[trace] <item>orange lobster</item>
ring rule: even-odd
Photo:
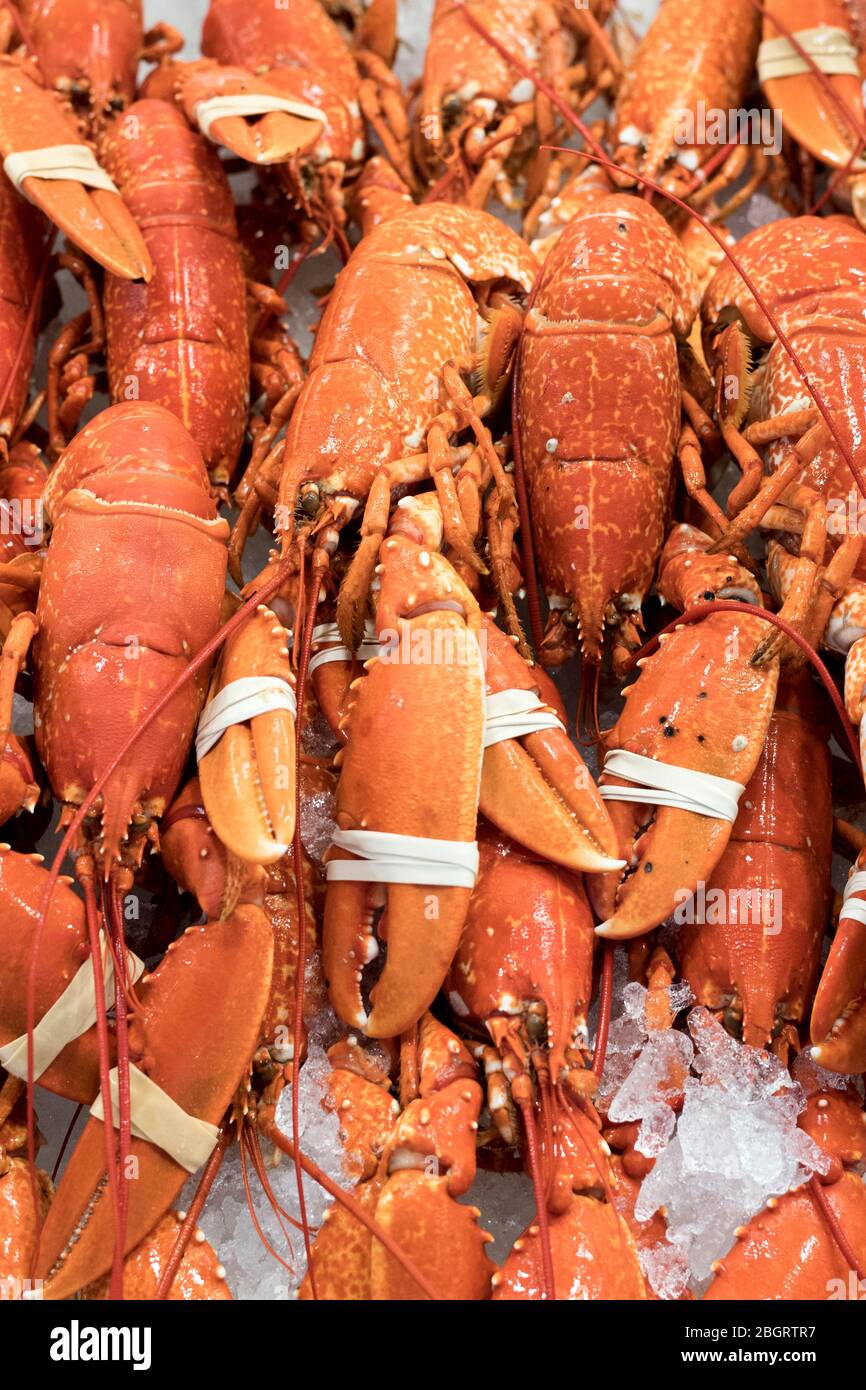
[[[550,153],[537,146],[556,141],[560,119],[548,96],[529,76],[521,76],[506,54],[512,52],[571,108],[580,113],[609,88],[622,67],[602,26],[610,7],[606,0],[583,7],[561,7],[543,0],[530,6],[519,0],[473,0],[465,5],[454,0],[436,0],[413,130],[413,148],[417,164],[429,181],[445,170],[433,189],[438,195],[449,193],[466,206],[484,207],[494,187],[505,207],[516,208],[535,200],[549,175]],[[513,173],[528,165],[526,196],[519,199],[513,186]],[[478,24],[487,33],[487,46],[479,49]]]
[[[493,1268],[484,1247],[492,1238],[477,1227],[478,1211],[454,1200],[468,1190],[474,1178],[477,1122],[483,1098],[471,1056],[450,1030],[425,1013],[416,1032],[404,1039],[401,1061],[400,1105],[393,1106],[388,1091],[388,1076],[350,1042],[330,1051],[335,1067],[330,1087],[346,1134],[345,1147],[362,1179],[356,1197],[438,1290],[452,1300],[488,1299]],[[312,1269],[317,1297],[327,1299],[396,1300],[417,1298],[417,1287],[391,1255],[343,1209],[332,1210],[312,1249]],[[302,1300],[314,1296],[310,1272],[299,1290]]]
[[[637,50],[618,92],[611,124],[615,161],[632,175],[658,180],[665,189],[703,205],[751,167],[747,181],[715,215],[726,216],[747,200],[767,175],[767,160],[761,145],[739,144],[734,134],[713,145],[710,121],[716,112],[726,117],[741,106],[753,73],[760,28],[760,14],[752,0],[712,0],[698,7],[689,0],[662,0],[658,13]]]
[[[730,841],[710,879],[700,886],[703,900],[696,917],[693,899],[678,906],[674,919],[684,922],[677,943],[678,963],[698,1002],[712,1009],[724,1009],[728,1024],[741,1024],[743,1041],[755,1047],[766,1046],[788,1019],[799,1024],[807,1013],[820,964],[820,951],[829,908],[832,814],[827,733],[808,672],[781,682],[761,757],[744,791]]]
[[[519,314],[512,298],[530,291],[537,262],[518,237],[484,212],[443,204],[407,209],[400,199],[397,212],[365,236],[337,280],[318,329],[308,373],[284,438],[243,482],[243,508],[232,542],[235,575],[246,537],[259,518],[266,489],[278,487],[276,517],[284,554],[298,554],[310,538],[322,538],[332,550],[347,521],[362,510],[361,541],[341,590],[337,617],[344,642],[355,651],[363,636],[369,588],[395,489],[433,477],[442,506],[446,538],[458,562],[474,573],[482,567],[472,544],[478,512],[479,479],[492,479],[502,500],[488,526],[493,570],[502,575],[511,561],[511,539],[501,521],[514,493],[482,420],[499,402],[511,360]],[[469,462],[480,454],[480,466],[454,480],[453,464]],[[473,397],[462,378],[478,369],[482,389]],[[472,444],[452,446],[452,439],[468,428],[474,433]],[[498,584],[504,602],[512,603],[505,580]],[[393,190],[381,190],[392,208]]]
[[[783,115],[785,131],[800,146],[801,152],[834,170],[828,187],[848,199],[862,225],[866,211],[866,184],[863,177],[863,147],[866,140],[866,116],[861,85],[866,74],[866,11],[861,0],[809,0],[765,0],[762,10],[762,40],[757,57],[758,74],[768,104]],[[804,194],[807,205],[812,199],[812,169],[805,170]]]
[[[520,359],[517,410],[520,451],[526,474],[535,547],[551,613],[542,653],[548,664],[559,664],[579,644],[585,663],[599,664],[606,631],[614,634],[614,660],[620,670],[640,641],[642,601],[651,585],[669,521],[674,458],[678,457],[688,489],[716,524],[725,519],[706,491],[699,434],[712,426],[681,380],[677,348],[688,336],[698,303],[698,287],[673,233],[658,213],[637,199],[614,194],[595,202],[566,226],[549,255],[526,324]]]
[[[72,321],[51,354],[48,385],[49,426],[52,449],[61,451],[85,401],[80,380],[81,359],[74,355],[82,337],[90,329],[89,351],[106,347],[110,396],[115,403],[125,400],[154,401],[172,411],[193,435],[216,482],[227,482],[239,455],[247,418],[249,363],[245,283],[229,185],[213,150],[189,130],[182,116],[169,105],[149,100],[133,104],[121,119],[108,125],[99,145],[102,163],[120,189],[143,234],[155,271],[148,285],[134,284],[111,274],[105,281],[104,316],[98,303]],[[75,401],[69,399],[69,385],[75,384]]]
[[[191,123],[253,165],[276,165],[291,199],[317,223],[341,237],[344,222],[343,187],[360,172],[366,152],[363,119],[370,121],[390,160],[411,180],[407,155],[408,131],[400,87],[380,53],[393,51],[394,40],[387,37],[389,0],[378,0],[357,33],[362,44],[371,39],[375,46],[351,49],[318,0],[300,0],[288,6],[275,6],[268,0],[212,0],[202,31],[203,59],[190,63],[164,63],[147,79],[145,95],[169,97],[179,102]],[[380,33],[378,19],[385,19]]]

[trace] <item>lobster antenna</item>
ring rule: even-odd
[[[293,844],[293,862],[298,920],[298,931],[293,1028],[292,1084],[291,1104],[293,1137],[297,1139],[299,1132],[299,1086],[306,968],[306,903],[303,874],[303,847],[301,831],[301,780],[298,772],[302,751],[302,733],[304,705],[313,631],[317,611],[321,576],[327,566],[323,551],[317,547],[313,554],[309,586],[310,592],[301,637],[296,682],[296,696],[298,715],[295,731],[296,740],[295,821]],[[304,1189],[300,1150],[296,1143],[294,1159],[299,1204],[312,1298],[317,1300],[313,1255]]]
[[[521,1094],[515,1097],[522,1116],[527,1145],[528,1164],[535,1198],[536,1212],[542,1260],[542,1280],[545,1296],[548,1301],[556,1301],[555,1280],[546,1201],[546,1191],[542,1173],[535,1116],[531,1094]]]
[[[249,1146],[246,1134],[242,1134],[239,1143],[241,1171],[247,1208],[256,1233],[265,1250],[293,1276],[296,1274],[294,1268],[273,1246],[263,1230],[257,1214],[253,1200],[248,1168]],[[286,1236],[290,1251],[293,1255],[287,1230],[278,1214],[277,1220],[284,1235]]]
[[[208,1159],[191,1203],[185,1216],[173,1248],[159,1281],[155,1295],[156,1300],[166,1299],[179,1269],[183,1256],[196,1228],[200,1214],[222,1164],[225,1154],[233,1136],[230,1128],[222,1127],[216,1145]]]

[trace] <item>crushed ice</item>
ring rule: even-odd
[[[613,1022],[600,1096],[612,1123],[641,1121],[636,1148],[656,1161],[643,1183],[635,1208],[636,1219],[646,1221],[664,1207],[668,1239],[640,1252],[643,1270],[659,1298],[678,1298],[688,1287],[700,1294],[711,1277],[713,1264],[729,1251],[739,1226],[745,1225],[769,1200],[801,1185],[815,1172],[826,1172],[830,1160],[796,1124],[807,1094],[774,1055],[739,1044],[703,1007],[692,1008],[687,1020],[690,1037],[672,1030],[648,1031],[645,1016],[646,990],[632,983],[624,989],[624,1012]],[[685,1074],[683,1104],[678,1116],[664,1098],[671,1093],[671,1074]],[[691,1001],[680,985],[671,988],[671,1010],[676,1013]],[[800,1066],[803,1083],[810,1089],[823,1083],[821,1075],[807,1076]]]

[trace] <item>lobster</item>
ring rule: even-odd
[[[450,0],[436,0],[413,127],[413,150],[416,163],[437,196],[449,195],[469,207],[484,207],[494,187],[503,205],[512,209],[534,201],[550,176],[551,154],[537,146],[556,140],[559,122],[549,96],[551,86],[561,101],[580,113],[609,88],[622,67],[602,26],[610,7],[606,0],[587,7],[559,7],[546,1],[528,6],[519,0],[473,0],[467,5]],[[532,63],[543,81],[538,88],[531,76],[521,76],[508,56],[509,49]],[[525,198],[516,196],[513,172],[526,171]],[[487,44],[479,64],[479,30],[483,31]]]
[[[537,265],[524,242],[486,213],[449,205],[433,205],[407,210],[401,209],[364,237],[337,281],[319,326],[305,381],[284,438],[242,483],[243,508],[231,541],[236,575],[246,537],[261,513],[261,493],[277,488],[276,517],[283,556],[301,554],[309,538],[325,537],[330,550],[347,522],[362,507],[361,541],[340,591],[337,617],[343,641],[355,651],[363,636],[369,586],[390,509],[392,490],[433,477],[442,505],[447,541],[459,562],[476,573],[481,567],[469,532],[479,488],[468,473],[463,498],[451,470],[473,454],[470,446],[451,447],[450,440],[469,426],[483,461],[482,482],[492,477],[500,499],[488,526],[493,569],[501,576],[511,561],[511,540],[500,518],[513,504],[513,491],[482,420],[499,403],[512,355],[519,312],[511,297],[530,291]],[[479,369],[482,391],[472,397],[461,375]],[[505,579],[498,586],[507,609],[513,602]]]
[[[162,1276],[182,1229],[182,1213],[167,1213],[153,1230],[125,1259],[123,1277],[123,1298],[129,1300],[149,1300],[155,1298]],[[205,1240],[201,1231],[197,1231],[195,1242],[184,1251],[178,1271],[171,1283],[167,1296],[170,1301],[229,1301],[232,1296],[227,1284],[225,1270],[212,1246]],[[103,1300],[108,1298],[108,1280],[101,1280],[83,1289],[79,1297],[85,1300]]]
[[[88,135],[96,135],[102,125],[133,101],[139,60],[153,61],[182,47],[184,39],[170,26],[161,23],[144,36],[141,0],[108,0],[100,6],[98,18],[86,12],[73,0],[15,0],[15,4],[3,4],[3,19],[8,49],[17,31],[26,51],[37,66],[46,86],[54,88]]]
[[[470,1054],[450,1030],[426,1013],[401,1048],[401,1094],[396,1119],[388,1091],[388,1076],[351,1041],[332,1050],[331,1098],[339,1104],[347,1152],[357,1155],[353,1164],[363,1177],[356,1197],[405,1252],[409,1253],[433,1285],[457,1301],[488,1299],[493,1266],[484,1248],[493,1238],[478,1227],[479,1212],[454,1200],[469,1189],[476,1173],[476,1131],[483,1097]],[[311,1265],[317,1297],[325,1299],[398,1300],[417,1297],[417,1288],[387,1250],[359,1229],[343,1209],[332,1209],[313,1246]],[[309,1271],[299,1292],[303,1300],[314,1295]]]
[[[709,881],[701,887],[703,902],[696,913],[693,899],[679,905],[674,919],[683,923],[676,943],[681,974],[690,985],[698,1003],[724,1012],[727,1025],[741,1028],[744,1043],[763,1048],[789,1023],[799,1024],[807,1013],[820,967],[820,951],[829,908],[832,818],[827,730],[807,672],[781,681],[761,756],[745,790],[727,847]]]
[[[704,205],[748,170],[747,180],[721,208],[714,209],[714,218],[727,216],[744,203],[769,174],[768,161],[760,144],[750,147],[731,136],[715,144],[705,126],[707,114],[720,113],[725,117],[740,106],[753,74],[760,29],[760,14],[752,0],[739,0],[733,4],[713,0],[697,9],[689,0],[663,0],[618,89],[611,125],[614,159],[623,171],[614,176],[619,184],[656,178],[664,189],[690,200],[695,206]]]
[[[687,488],[716,526],[725,518],[706,490],[699,433],[712,426],[681,380],[677,346],[687,338],[698,306],[698,287],[675,236],[657,211],[634,199],[612,194],[593,203],[567,225],[549,253],[534,301],[527,315],[519,364],[516,409],[520,451],[526,476],[535,549],[551,612],[540,655],[546,664],[560,664],[579,644],[584,663],[600,664],[605,634],[613,631],[615,665],[621,672],[640,640],[642,602],[652,582],[668,525],[675,455],[679,460]]]
[[[859,0],[823,0],[818,4],[803,4],[801,0],[768,0],[763,7],[762,40],[757,56],[758,73],[768,104],[783,115],[786,133],[797,143],[803,169],[805,202],[813,201],[813,159],[834,170],[827,191],[845,195],[861,225],[866,211],[862,156],[866,133],[866,119],[862,91],[866,45],[866,12]]]
[[[250,370],[245,285],[230,189],[215,153],[189,129],[180,113],[165,103],[141,100],[106,128],[99,145],[102,164],[117,184],[144,237],[155,270],[148,284],[132,284],[112,274],[106,278],[103,310],[96,302],[65,329],[50,356],[48,386],[49,431],[52,450],[59,454],[75,426],[86,396],[81,384],[82,356],[75,356],[83,333],[91,329],[90,352],[106,347],[110,399],[153,401],[172,411],[192,434],[216,483],[226,483],[238,459],[246,422]]]
[[[768,225],[749,234],[737,247],[738,260],[754,288],[746,287],[734,266],[723,266],[710,283],[702,308],[708,362],[725,390],[721,405],[724,438],[744,474],[729,498],[730,523],[714,546],[730,548],[759,524],[800,538],[799,555],[812,558],[812,572],[823,563],[826,534],[848,528],[837,520],[850,491],[849,469],[860,483],[860,438],[862,347],[859,319],[859,284],[866,261],[866,235],[848,220],[836,216],[823,219],[806,217]],[[863,574],[855,525],[833,578],[837,590],[852,573]],[[749,374],[753,350],[764,353],[760,373]],[[763,462],[755,447],[766,446],[771,477],[763,478]],[[828,526],[828,512],[837,512],[836,528]],[[748,412],[751,424],[741,429]]]
[[[379,54],[371,49],[352,49],[317,0],[301,0],[289,6],[275,6],[266,0],[243,4],[236,0],[212,0],[202,31],[203,60],[187,63],[164,62],[148,77],[144,94],[177,100],[191,122],[209,136],[255,166],[275,164],[291,200],[317,225],[336,236],[346,252],[342,229],[346,220],[342,188],[360,172],[366,151],[362,116],[370,122],[391,161],[411,180],[407,155],[408,131],[399,83]],[[361,37],[376,31],[375,15],[368,28],[361,26]],[[376,35],[373,42],[386,49],[390,46],[383,35]]]

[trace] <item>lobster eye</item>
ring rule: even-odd
[[[320,504],[320,489],[316,483],[307,483],[302,486],[299,495],[299,505],[302,512],[308,517],[312,518],[317,514]]]

